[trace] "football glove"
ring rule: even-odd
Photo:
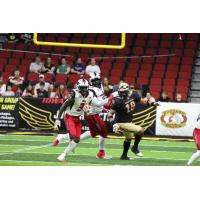
[[[54,124],[54,129],[57,129],[55,130],[59,129],[60,125],[61,127],[61,121],[57,119]]]
[[[116,133],[118,132],[119,128],[120,128],[118,124],[114,124],[113,127],[113,132]]]

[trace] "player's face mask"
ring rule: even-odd
[[[118,91],[120,97],[125,98],[127,98],[129,94],[129,91]]]
[[[99,79],[95,79],[91,81],[92,86],[96,87],[101,88],[101,80]]]
[[[87,97],[88,93],[88,87],[86,86],[79,86],[78,88],[80,93],[81,93],[82,96]]]

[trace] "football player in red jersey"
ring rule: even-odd
[[[187,164],[189,166],[196,160],[200,157],[200,113],[197,119],[197,123],[196,121],[195,127],[193,133],[193,137],[196,144],[197,151],[193,154]]]
[[[84,109],[85,105],[89,105],[102,106],[112,99],[112,97],[105,99],[102,102],[98,101],[96,97],[94,97],[93,93],[89,91],[89,85],[88,81],[84,79],[79,79],[76,85],[76,89],[73,89],[70,96],[64,103],[61,107],[59,111],[58,118],[55,122],[55,127],[57,130],[59,126],[60,128],[61,122],[60,120],[63,113],[66,112],[65,116],[64,117],[64,122],[69,134],[69,143],[67,147],[64,151],[57,159],[61,162],[65,162],[65,160],[66,156],[70,154],[76,147],[80,140],[81,130],[82,126],[79,117],[84,114]]]

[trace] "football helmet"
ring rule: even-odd
[[[77,82],[76,86],[79,91],[83,96],[87,96],[89,87],[89,84],[87,80],[85,79],[79,79]]]
[[[88,74],[90,75],[89,81],[92,86],[96,87],[101,88],[101,78],[99,73],[94,73],[96,72]]]
[[[130,90],[129,89],[129,85],[127,83],[123,82],[124,83],[120,83],[118,90],[118,92],[119,96],[124,98],[128,97]]]

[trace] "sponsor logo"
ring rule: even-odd
[[[163,112],[162,113],[161,118],[160,116],[161,124],[164,126],[170,128],[181,128],[186,126],[187,118],[186,113],[184,111],[177,109],[170,109],[168,110],[167,110]]]

